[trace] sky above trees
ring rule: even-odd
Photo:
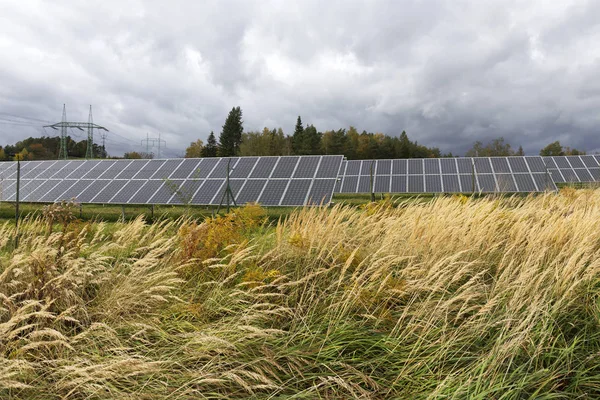
[[[43,134],[42,123],[60,121],[63,103],[67,104],[68,120],[87,121],[88,104],[94,105],[94,121],[110,129],[106,147],[112,155],[141,150],[140,142],[148,133],[168,141],[164,156],[183,155],[188,144],[199,138],[205,143],[210,131],[220,132],[229,110],[238,105],[244,110],[244,129],[251,131],[281,127],[286,134],[293,134],[297,116],[323,132],[349,127],[398,136],[403,130],[421,144],[461,155],[476,142],[500,137],[532,154],[554,140],[591,153],[600,149],[600,82],[596,77],[600,67],[600,1],[435,0],[381,1],[196,1],[67,2],[17,1],[0,0],[0,55],[0,145]]]

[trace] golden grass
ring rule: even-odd
[[[12,249],[13,227],[7,223],[0,226],[0,398],[117,398],[138,399],[161,398],[491,398],[600,398],[600,190],[564,190],[560,193],[526,198],[492,198],[473,200],[462,196],[438,198],[426,203],[404,203],[395,207],[385,201],[358,209],[345,207],[301,209],[273,227],[265,227],[259,208],[237,210],[230,216],[199,224],[187,218],[148,225],[141,219],[121,224],[72,224],[52,234],[41,216],[23,222],[20,247]]]

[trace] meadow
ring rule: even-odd
[[[564,189],[559,192],[527,197],[436,197],[423,201],[391,201],[295,210],[275,219],[258,206],[247,206],[213,219],[186,214],[150,222],[142,216],[122,222],[78,221],[76,211],[49,209],[26,218],[21,222],[19,247],[14,248],[15,226],[10,219],[0,225],[0,399],[131,399],[250,398],[289,399],[406,398],[425,399],[576,399],[600,398],[600,190]]]

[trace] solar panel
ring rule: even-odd
[[[527,156],[529,157],[524,157],[531,172],[538,172],[545,173],[547,169],[541,157],[535,157]]]
[[[245,157],[241,158],[236,167],[230,174],[230,178],[247,178],[252,173],[259,158],[257,157]]]
[[[370,193],[371,191],[371,180],[370,176],[361,176],[359,177],[358,188],[358,192],[361,193]]]
[[[90,202],[97,203],[108,203],[126,183],[128,181],[117,180],[112,181],[108,181],[100,192],[90,200]],[[103,180],[99,182],[104,182]]]
[[[596,182],[600,181],[600,168],[588,168],[589,171],[595,182]]]
[[[146,182],[145,180],[130,180],[122,186],[121,190],[112,197],[109,202],[116,204],[123,204],[128,203],[131,198]]]
[[[422,175],[423,173],[423,160],[421,159],[409,159],[408,162],[408,174]]]
[[[132,162],[131,160],[118,160],[113,162],[113,163],[109,168],[99,169],[100,175],[96,178],[107,179],[114,179],[118,175],[119,175],[125,166]]]
[[[192,199],[192,204],[205,204],[203,205],[211,204],[212,199],[216,196],[218,191],[224,184],[225,180],[221,179],[222,180],[207,180],[200,186],[195,194]]]
[[[484,193],[556,190],[554,175],[562,175],[547,169],[543,157],[530,156],[526,157],[495,157],[383,160],[376,160],[373,177],[369,176],[373,160],[361,160],[348,161],[345,167],[340,173],[341,184],[336,187],[336,192],[349,193],[369,193],[372,187],[374,192],[409,193],[462,193],[480,192]],[[568,179],[595,179],[587,168],[572,169]],[[542,185],[534,182],[544,182],[546,179],[551,183]],[[600,176],[600,163],[598,169],[595,176]],[[517,179],[515,175],[525,175]]]
[[[475,176],[478,183],[479,189],[479,191],[486,193],[491,193],[496,192],[498,191],[496,186],[495,179],[493,174],[479,174]]]
[[[424,164],[424,170],[425,174],[435,174],[439,175],[440,173],[440,164],[438,159],[425,159],[423,160]]]
[[[168,179],[169,177],[181,163],[183,161],[180,159],[171,159],[162,164],[155,173],[149,179],[156,179],[161,180]]]
[[[347,160],[346,174],[349,175],[359,175],[360,173],[361,166],[362,160],[349,160],[348,162]],[[404,160],[400,160],[404,162],[406,161]]]
[[[85,179],[97,179],[107,172],[111,170],[111,168],[118,162],[114,161],[110,161],[104,160],[96,164],[97,165],[82,177]]]
[[[533,180],[532,176],[528,174],[516,174],[514,175],[518,190],[522,192],[533,192],[537,191],[537,189]]]
[[[565,180],[565,182],[571,183],[580,182],[578,178],[573,169],[561,168],[560,171],[562,174]]]
[[[394,193],[407,193],[407,176],[405,175],[395,175],[391,177],[391,192]]]
[[[236,198],[236,202],[241,205],[250,202],[257,202],[258,199],[267,181],[266,179],[259,179],[255,180],[248,180],[242,189],[237,193]]]
[[[380,175],[391,175],[392,165],[392,160],[378,160],[376,165],[375,174],[379,176]]]
[[[495,174],[496,173],[510,173],[511,171],[508,162],[509,161],[505,158],[491,158],[492,166]]]
[[[336,178],[340,175],[340,171],[345,167],[346,162],[343,163],[343,165],[340,165],[339,160],[335,157],[321,157],[321,161],[317,173],[316,178]]]
[[[458,167],[458,169],[460,174],[472,174],[474,169],[473,167],[473,163],[472,159],[468,158],[460,158],[456,160]]]
[[[95,180],[78,195],[77,198],[78,201],[84,203],[90,203],[94,198],[100,192],[112,181],[108,180]]]
[[[489,158],[474,158],[473,161],[475,168],[476,174],[488,174],[493,172],[491,166]]]
[[[518,190],[516,186],[515,180],[512,174],[506,173],[496,174],[496,179],[498,187],[498,192],[517,192]]]
[[[444,188],[444,192],[451,193],[456,193],[461,192],[458,176],[456,175],[442,175],[442,183]]]
[[[440,175],[425,175],[425,188],[426,192],[434,193],[438,193],[443,192],[442,186],[441,177]]]
[[[234,158],[221,158],[212,170],[208,177],[212,179],[222,178],[226,178],[227,174],[227,168],[229,167],[231,173],[231,169],[235,169],[238,159]]]
[[[318,167],[320,163],[321,157],[315,156],[309,156],[305,157],[302,157],[299,161],[295,168],[295,171],[293,177],[296,178],[313,178]]]
[[[290,180],[282,199],[280,205],[289,206],[304,204],[311,183],[311,179],[299,179],[295,180]]]
[[[134,177],[136,179],[148,179],[152,177],[163,165],[167,161],[163,160],[151,160],[141,168]]]
[[[185,179],[189,176],[194,176],[198,174],[201,167],[201,159],[184,159],[168,178],[173,179]]]
[[[345,178],[344,176],[341,192],[344,193],[356,193],[358,192],[357,188],[359,176],[347,176]]]
[[[150,198],[160,189],[164,182],[160,180],[147,180],[143,186],[129,199],[128,204],[147,204]]]
[[[269,206],[274,206],[278,205],[281,201],[286,188],[289,181],[283,180],[269,180],[265,186],[259,198],[259,203]]]
[[[327,179],[316,179],[313,183],[308,196],[307,203],[315,205],[328,204],[331,200],[334,188],[335,180]]]
[[[152,204],[167,204],[176,192],[177,193],[184,181],[182,180],[176,180],[174,179],[163,182],[163,183],[148,200],[147,203]]]
[[[441,170],[442,174],[455,174],[458,172],[457,165],[455,159],[442,158],[441,160],[440,158]]]
[[[27,194],[21,198],[22,201],[27,202],[37,202],[45,193],[49,191],[59,183],[60,183],[60,180],[44,180],[37,182],[31,182],[36,187]]]
[[[600,181],[597,172],[591,170],[595,170],[599,168],[598,160],[598,156],[562,156],[544,157],[543,160],[555,183],[587,183]]]
[[[175,192],[171,198],[169,199],[168,204],[191,204],[194,195],[204,182],[204,180],[192,179],[186,179],[183,183]]]
[[[261,157],[256,164],[253,169],[249,176],[251,178],[269,178],[273,172],[274,169],[279,160],[279,157]]]
[[[81,192],[85,190],[93,181],[91,180],[68,180],[74,183],[64,192],[56,198],[56,201],[66,200],[70,200],[74,198],[81,202],[80,197]]]
[[[375,181],[374,186],[374,190],[375,192],[386,193],[390,191],[390,183],[391,177],[388,175],[377,175]]]
[[[529,170],[526,162],[524,158],[516,157],[509,157],[508,160],[511,170],[512,173],[525,173],[529,172]]]
[[[580,156],[580,157],[587,168],[596,168],[600,167],[595,157],[591,155],[582,155],[584,156]]]
[[[408,189],[407,189],[409,193],[423,193],[425,192],[423,175],[409,175],[408,178]],[[410,169],[410,165],[409,163],[409,167]]]

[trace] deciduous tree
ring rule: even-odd
[[[202,157],[202,153],[204,148],[202,140],[198,139],[196,141],[192,142],[191,142],[190,146],[186,148],[185,157],[186,158],[197,158]]]

